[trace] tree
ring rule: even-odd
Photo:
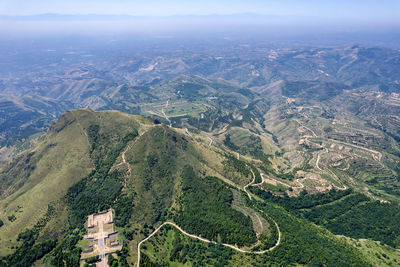
[[[118,266],[118,260],[115,258],[110,254],[108,256],[107,262],[110,267]]]

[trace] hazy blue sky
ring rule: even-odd
[[[196,15],[212,14],[253,13],[277,15],[292,15],[311,16],[329,18],[352,18],[362,20],[371,20],[400,21],[400,0],[0,0],[0,14],[7,15],[27,15],[47,13],[74,14],[114,14],[147,15],[161,16],[191,14]]]

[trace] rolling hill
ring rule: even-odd
[[[339,227],[347,227],[339,220],[327,226],[307,214],[315,213],[322,204],[338,205],[348,198],[342,191],[333,191],[321,202],[322,195],[301,196],[297,198],[282,198],[285,202],[279,202],[280,197],[266,194],[259,179],[264,180],[263,167],[258,150],[243,150],[239,158],[230,148],[219,141],[214,145],[208,141],[207,132],[196,132],[169,127],[150,117],[128,115],[117,111],[95,111],[84,109],[67,112],[52,124],[47,134],[41,137],[37,144],[23,153],[1,170],[1,184],[0,217],[3,224],[0,228],[1,266],[24,266],[34,264],[49,266],[76,266],[80,264],[81,240],[86,231],[85,222],[88,215],[112,207],[115,217],[115,223],[122,235],[123,249],[114,256],[122,267],[137,263],[140,252],[140,265],[166,264],[209,265],[220,263],[232,265],[319,264],[367,266],[376,263],[360,252],[353,243],[336,236],[330,232],[350,234]],[[385,246],[376,244],[385,256],[381,263],[397,260],[396,252]],[[380,238],[379,228],[373,237],[362,232],[348,235],[354,238]],[[307,203],[311,211],[299,212],[292,202]],[[233,142],[240,147],[239,137],[250,133],[235,135],[235,128],[231,128]],[[398,241],[384,239],[391,247]],[[388,218],[387,227],[393,227],[393,219]],[[362,201],[375,202],[364,195]],[[320,216],[332,216],[319,212]]]
[[[398,214],[400,199],[400,123],[399,50],[359,45],[336,47],[312,47],[286,46],[258,41],[243,41],[213,38],[213,44],[188,40],[184,42],[169,37],[163,41],[153,40],[107,40],[95,45],[85,43],[85,39],[76,38],[76,43],[55,44],[44,42],[26,50],[4,43],[0,75],[0,266],[84,266],[80,252],[88,247],[85,241],[87,215],[112,209],[122,249],[110,257],[110,266],[204,266],[350,266],[396,266],[400,264]]]

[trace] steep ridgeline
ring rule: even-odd
[[[279,206],[252,195],[244,189],[262,178],[255,167],[248,162],[210,144],[208,139],[203,136],[166,126],[158,121],[147,117],[129,115],[114,111],[95,112],[90,110],[78,110],[65,113],[51,128],[35,147],[23,153],[0,172],[0,206],[0,266],[28,266],[35,264],[50,266],[79,266],[81,253],[84,246],[85,224],[88,215],[112,208],[119,233],[122,249],[108,259],[111,265],[128,266],[139,263],[141,267],[159,264],[215,265],[219,263],[234,265],[288,265],[312,263],[316,265],[329,264],[339,266],[346,264],[357,266],[367,266],[373,264],[351,245],[343,241],[325,229],[303,218],[299,218]]]
[[[63,238],[66,232],[73,227],[82,227],[81,223],[86,215],[86,211],[96,211],[110,205],[121,190],[116,173],[108,172],[111,167],[128,142],[137,136],[139,124],[131,117],[114,112],[107,112],[97,113],[87,110],[66,112],[53,126],[48,133],[37,146],[23,154],[17,159],[9,164],[1,173],[1,181],[2,187],[0,204],[1,208],[1,219],[6,223],[0,228],[1,255],[14,253],[14,256],[6,258],[9,264],[31,262],[43,255],[41,249],[42,242],[53,241]],[[69,197],[75,193],[72,189],[84,183],[93,185],[96,189],[90,197],[85,199],[84,191],[73,203]],[[93,202],[87,202],[86,210],[82,212],[77,202],[89,199]],[[25,229],[34,232],[27,236]]]
[[[51,128],[36,147],[24,153],[2,170],[1,207],[0,218],[4,224],[0,229],[1,254],[5,266],[27,266],[38,260],[50,265],[74,266],[80,263],[80,242],[85,232],[84,227],[87,215],[110,207],[114,208],[116,226],[122,227],[124,247],[119,259],[122,265],[126,263],[130,246],[147,234],[156,223],[171,219],[179,213],[178,195],[183,195],[180,183],[182,169],[189,165],[194,172],[207,174],[203,166],[210,152],[222,167],[223,156],[200,147],[191,140],[164,125],[154,123],[153,119],[137,116],[131,116],[117,112],[95,112],[88,110],[79,110],[65,113]],[[233,216],[237,216],[249,226],[247,230],[250,235],[254,235],[249,219],[239,212],[233,211]],[[229,198],[224,205],[230,209]]]

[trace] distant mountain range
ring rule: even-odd
[[[400,125],[400,50],[357,44],[341,46],[319,46],[283,45],[263,39],[259,40],[221,35],[216,38],[144,38],[136,35],[91,38],[78,36],[55,39],[26,38],[24,44],[11,38],[1,42],[0,65],[0,266],[87,266],[100,260],[96,254],[82,260],[82,251],[91,252],[91,247],[84,237],[89,231],[86,224],[88,215],[112,209],[122,249],[106,257],[110,266],[183,266],[298,266],[397,266],[400,262]]]
[[[120,14],[121,15],[99,14],[67,14],[45,13],[47,14],[25,15],[0,15],[0,20],[14,20],[18,21],[31,20],[74,20],[140,20],[156,19],[159,20],[182,19],[222,19],[220,20],[231,19],[251,20],[253,19],[256,21],[262,22],[287,19],[294,20],[308,20],[317,19],[316,17],[302,16],[267,15],[252,13],[226,14],[195,15],[185,15],[163,16],[143,16]]]

